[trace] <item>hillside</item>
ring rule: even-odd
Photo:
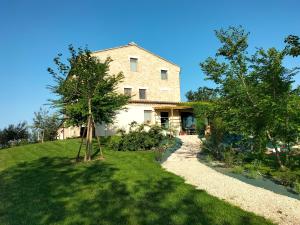
[[[89,163],[74,163],[74,158],[79,144],[78,140],[67,140],[22,146],[0,151],[0,224],[14,224],[18,225],[29,224],[124,224],[138,225],[149,224],[158,225],[195,224],[272,224],[264,219],[230,205],[209,195],[205,192],[183,183],[182,179],[163,170],[159,164],[154,161],[154,152],[120,152],[105,150],[105,161],[93,161]]]

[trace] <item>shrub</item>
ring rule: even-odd
[[[235,154],[234,160],[234,164],[237,165],[242,165],[244,161],[245,157],[245,153],[244,153],[238,152],[240,153]]]
[[[161,127],[157,126],[153,126],[145,125],[143,124],[139,125],[136,123],[131,123],[130,128],[128,133],[124,132],[125,131],[120,132],[120,136],[111,140],[109,146],[111,149],[119,151],[126,151],[149,150],[153,148],[156,148],[162,145],[164,140],[169,139],[164,135],[163,134],[163,130]]]
[[[226,166],[230,167],[234,165],[234,159],[235,161],[234,153],[230,151],[226,151],[224,154],[224,162]]]
[[[299,195],[300,193],[300,181],[296,181],[294,184],[294,191],[298,193]]]
[[[120,136],[112,136],[109,141],[108,146],[110,149],[119,151],[122,150],[118,148],[122,147],[121,138]]]
[[[275,180],[276,181],[285,186],[293,186],[297,179],[297,173],[296,175],[293,171],[287,170],[285,171],[276,171],[272,173],[272,175]]]
[[[165,148],[163,147],[159,147],[155,152],[155,160],[159,162],[162,161],[163,155],[164,151],[165,153]]]
[[[258,159],[254,159],[251,163],[252,167],[256,170],[260,169],[262,164],[260,160]]]
[[[244,172],[244,168],[241,166],[235,166],[232,170],[233,173],[238,174],[242,174]]]
[[[170,138],[163,140],[163,141],[160,146],[156,148],[155,153],[155,157],[156,161],[160,162],[161,163],[167,159],[172,153],[178,149],[179,149],[182,144],[181,140],[178,138]]]
[[[212,156],[208,154],[208,155],[205,156],[205,161],[209,163],[213,161],[213,157]]]
[[[259,175],[258,171],[253,168],[249,170],[248,170],[246,174],[247,177],[253,179],[257,178]]]

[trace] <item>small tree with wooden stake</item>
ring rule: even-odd
[[[48,87],[58,98],[54,100],[50,100],[55,107],[59,108],[65,119],[65,124],[69,126],[84,126],[85,129],[77,155],[77,160],[79,160],[80,152],[85,138],[86,148],[84,160],[90,162],[92,155],[92,141],[96,123],[111,123],[117,111],[122,109],[127,104],[129,97],[116,92],[117,86],[124,78],[122,71],[115,75],[109,74],[109,65],[112,60],[108,58],[102,63],[97,57],[93,56],[91,51],[87,48],[76,50],[71,44],[68,49],[71,55],[68,59],[68,63],[63,62],[61,54],[54,58],[54,62],[57,67],[56,69],[48,68],[48,70],[54,79],[55,84]],[[99,147],[100,157],[103,158],[103,154],[100,143],[100,138],[96,136]]]

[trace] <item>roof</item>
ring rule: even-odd
[[[177,105],[174,105],[170,106],[156,106],[152,108],[157,109],[162,109],[160,110],[167,109],[192,109],[192,107],[188,106],[181,106]]]
[[[178,102],[164,101],[160,101],[142,100],[130,100],[129,103],[140,104],[149,104],[156,105],[152,108],[157,109],[190,109],[194,108],[191,106],[186,106],[181,104],[185,102]]]
[[[148,50],[141,47],[134,42],[131,42],[126,45],[110,48],[105,49],[101,50],[94,51],[93,53],[101,52],[117,49],[126,47],[135,46],[140,49],[149,53],[163,60],[180,68],[180,66],[160,56]]]
[[[177,105],[183,103],[181,102],[164,101],[160,101],[146,100],[145,100],[129,100],[129,103],[136,103],[151,104],[158,104],[167,105],[165,104],[170,105]]]

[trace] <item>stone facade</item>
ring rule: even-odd
[[[109,74],[116,74],[120,72],[124,73],[124,81],[119,84],[117,91],[124,94],[124,89],[131,89],[131,102],[126,106],[126,110],[122,110],[118,112],[113,124],[98,124],[94,133],[98,136],[104,136],[113,135],[119,129],[129,130],[129,124],[134,121],[140,124],[143,123],[160,125],[163,120],[162,115],[168,115],[168,127],[177,130],[177,135],[182,131],[181,122],[181,113],[190,110],[176,105],[180,102],[180,67],[173,63],[140,47],[134,43],[130,43],[124,46],[93,52],[93,55],[97,57],[100,61],[104,61],[109,57],[113,60],[110,64],[110,69]],[[67,128],[64,128],[68,130],[64,130],[60,131],[64,138],[69,138],[68,134],[78,135],[79,132],[75,132],[73,127],[71,131]],[[140,99],[139,93],[139,89],[146,89],[146,99]],[[132,69],[130,60],[131,58],[137,60],[136,69]],[[145,113],[151,112],[150,119],[145,120]],[[162,70],[167,74],[167,79],[163,79]]]
[[[129,45],[122,46],[118,48],[114,48],[95,52],[92,54],[97,57],[103,62],[108,56],[113,60],[110,65],[110,74],[116,74],[122,71],[125,77],[124,82],[120,83],[118,90],[119,92],[124,93],[124,88],[132,88],[132,100],[139,100],[139,89],[146,89],[146,100],[153,101],[180,102],[180,67],[134,44],[127,44]],[[135,72],[131,71],[130,62],[130,58],[137,59],[137,71]],[[161,80],[161,70],[166,70],[168,78],[165,80]]]

